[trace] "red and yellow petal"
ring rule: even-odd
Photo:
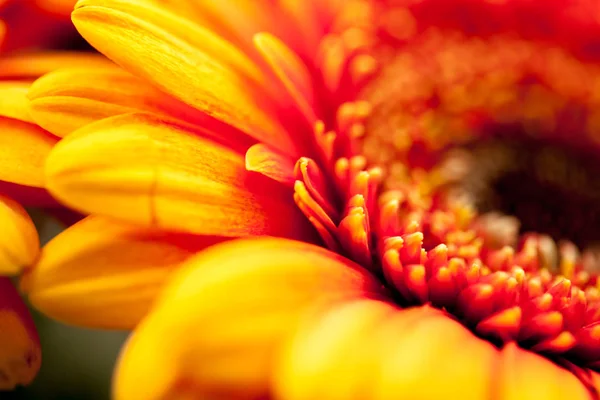
[[[186,22],[165,12],[164,26],[155,19],[144,20],[150,6],[148,2],[142,2],[139,7],[129,7],[120,11],[119,1],[84,0],[79,2],[73,14],[73,21],[82,35],[99,50],[135,75],[148,80],[161,89],[202,112],[218,120],[231,125],[258,140],[271,145],[283,152],[296,154],[296,146],[279,121],[269,95],[275,92],[267,85],[258,85],[238,63],[232,64],[231,60],[236,52],[235,48],[225,47],[224,41],[215,39],[209,31],[201,31],[206,38],[203,42],[193,41],[181,34],[181,30],[177,25]]]
[[[201,121],[202,114],[196,110],[151,86],[144,81],[132,75],[114,64],[101,67],[60,69],[45,75],[34,82],[28,93],[32,118],[41,127],[58,136],[64,136],[83,126],[101,119],[117,115],[135,112],[147,112],[197,122]]]
[[[5,196],[0,195],[0,225],[2,228],[0,231],[0,276],[13,275],[19,274],[23,269],[32,265],[38,256],[39,252],[39,238],[35,227],[31,219],[25,210],[15,201]]]
[[[183,261],[202,249],[224,240],[220,237],[202,236],[169,232],[120,223],[100,217],[87,217],[61,233],[45,246],[37,263],[23,275],[21,282],[22,288],[36,308],[55,319],[71,324],[100,328],[131,329],[139,322],[149,309],[156,295]]]
[[[38,336],[31,315],[8,277],[0,277],[0,390],[12,390],[15,386],[29,384],[35,376],[41,365],[41,349]]]
[[[114,217],[147,226],[186,231],[199,234],[228,236],[267,235],[301,238],[311,241],[314,234],[294,205],[286,188],[257,174],[246,171],[242,147],[234,140],[154,116],[141,114],[130,114],[100,121],[86,127],[62,140],[49,155],[46,165],[47,188],[57,199],[80,211]]]
[[[267,392],[274,354],[283,339],[294,330],[300,319],[313,307],[321,307],[352,298],[384,295],[384,291],[377,280],[365,270],[336,254],[315,246],[283,239],[264,238],[239,240],[215,246],[188,261],[185,266],[173,279],[163,293],[149,317],[139,326],[122,354],[115,377],[114,392],[116,399],[162,399],[188,395],[200,398],[255,398]]]

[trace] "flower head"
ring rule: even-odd
[[[598,289],[595,170],[598,148],[596,83],[598,76],[596,3],[588,1],[405,0],[164,2],[147,0],[79,0],[72,17],[77,29],[91,44],[117,64],[59,70],[38,79],[29,92],[32,119],[62,139],[49,153],[45,169],[47,188],[59,201],[89,216],[54,239],[22,281],[34,305],[58,319],[88,326],[136,328],[116,370],[116,398],[157,399],[178,396],[196,398],[369,399],[408,398],[593,398],[598,396],[600,293]]]

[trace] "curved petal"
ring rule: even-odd
[[[99,121],[62,140],[51,153],[46,164],[47,185],[51,193],[68,205],[84,212],[110,216],[140,224],[210,235],[238,236],[251,235],[270,235],[310,239],[314,234],[293,204],[290,191],[275,182],[245,170],[244,159],[241,146],[233,142],[222,144],[225,139],[210,132],[194,131],[187,127],[149,115],[133,114]]]
[[[260,173],[274,180],[282,183],[292,189],[295,181],[294,172],[295,160],[277,152],[268,146],[260,143],[249,148],[245,155],[246,170]]]
[[[268,33],[263,32],[255,35],[253,39],[256,46],[267,63],[281,82],[311,127],[317,122],[317,117],[315,113],[315,108],[312,79],[306,67],[295,53],[290,49],[278,38]]]
[[[510,343],[501,352],[496,377],[498,398],[505,400],[535,400],[540,399],[555,400],[566,399],[590,399],[588,390],[576,376],[539,355],[523,349],[518,348],[516,344]]]
[[[44,186],[44,180],[43,167],[46,157],[58,139],[35,125],[9,118],[0,117],[0,180],[12,183],[40,188]]]
[[[235,394],[250,398],[256,398],[267,390],[273,356],[282,340],[295,329],[298,322],[311,307],[325,307],[339,301],[367,296],[381,296],[384,292],[379,282],[365,270],[342,257],[319,247],[283,239],[263,238],[233,241],[213,247],[188,261],[185,266],[173,279],[160,298],[155,309],[133,335],[122,355],[116,373],[114,390],[116,399],[137,399],[141,400],[171,398],[191,392],[198,398],[235,398]]]
[[[45,75],[33,83],[28,94],[30,101],[31,115],[37,124],[58,136],[64,136],[83,126],[101,119],[117,115],[135,112],[148,112],[192,121],[205,123],[202,119],[203,114],[153,87],[144,81],[113,65],[100,68],[61,69]]]
[[[296,148],[291,138],[277,120],[277,114],[265,95],[268,91],[268,87],[258,87],[251,82],[236,68],[231,68],[221,60],[228,58],[229,50],[223,49],[225,54],[218,58],[210,45],[215,41],[205,40],[205,47],[198,47],[196,43],[190,43],[180,36],[178,27],[166,29],[142,18],[144,14],[124,12],[112,7],[110,1],[106,3],[99,0],[87,0],[79,3],[73,14],[73,21],[82,35],[99,50],[135,75],[148,80],[161,89],[193,107],[216,119],[234,126],[254,138],[287,153],[296,154]]]
[[[32,319],[24,303],[8,278],[0,276],[0,390],[12,390],[15,386],[29,384],[35,376],[41,365],[41,349],[38,336]]]
[[[7,197],[0,195],[0,225],[2,228],[0,231],[0,275],[15,275],[21,272],[24,268],[32,265],[38,256],[40,244],[36,229],[31,219],[25,210],[15,201]]]
[[[275,371],[274,381],[278,398],[293,400],[308,399],[354,400],[365,399],[397,399],[410,394],[410,399],[486,399],[491,391],[497,350],[490,344],[472,335],[468,330],[439,311],[426,307],[401,310],[374,300],[364,300],[338,306],[327,313],[305,321],[304,329],[300,329],[285,348]]]
[[[152,230],[132,225],[127,225],[99,217],[87,217],[61,233],[46,245],[37,264],[23,275],[21,285],[35,307],[53,318],[72,324],[97,328],[132,329],[146,313],[158,292],[181,263],[196,252],[225,239],[217,237],[206,237]]]

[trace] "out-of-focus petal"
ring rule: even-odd
[[[560,367],[539,355],[520,348],[515,344],[509,343],[501,352],[495,375],[497,397],[504,400],[536,400],[540,399],[555,400],[567,399],[580,400],[589,399],[590,395],[587,389],[577,377],[569,371]]]
[[[98,217],[88,217],[61,233],[46,245],[37,264],[23,275],[21,285],[35,307],[49,316],[68,323],[90,327],[126,329],[133,328],[146,313],[158,292],[167,281],[172,272],[185,260],[198,251],[224,239],[217,237],[207,237],[158,231],[124,224]]]
[[[82,67],[89,68],[102,67],[114,64],[105,57],[98,54],[75,52],[40,52],[40,53],[8,55],[0,58],[0,79],[22,79],[26,80],[31,79],[35,79],[47,73],[64,67],[75,68]]]
[[[47,183],[50,192],[67,205],[84,212],[110,216],[148,226],[187,231],[200,234],[229,236],[266,235],[311,239],[314,234],[291,200],[291,194],[284,186],[246,170],[240,146],[228,139],[211,132],[199,131],[149,115],[133,114],[107,119],[88,126],[62,140],[49,155],[46,166]]]
[[[412,399],[426,400],[449,399],[486,399],[492,389],[497,351],[491,344],[475,337],[465,328],[439,311],[426,307],[403,310],[370,299],[340,306],[326,314],[306,321],[303,329],[299,330],[282,355],[274,377],[278,398],[293,400],[308,399],[354,400],[365,399],[396,399],[408,395]]]
[[[191,43],[179,35],[180,28],[169,29],[145,20],[140,8],[134,13],[121,11],[113,6],[114,1],[85,0],[80,2],[73,14],[73,21],[82,35],[99,50],[135,75],[148,80],[166,92],[212,117],[235,127],[262,142],[268,143],[281,151],[292,154],[296,153],[296,147],[290,137],[279,122],[272,104],[268,100],[267,87],[257,87],[237,68],[232,68],[223,61],[229,59],[228,48],[220,48],[225,53],[219,57],[215,55],[216,51],[209,46],[216,41],[205,40],[205,47],[198,47],[198,43]]]
[[[32,265],[36,259],[39,253],[39,240],[36,229],[31,219],[27,213],[20,205],[10,198],[0,195],[0,275],[15,275],[21,272],[24,268]]]
[[[115,65],[98,68],[62,69],[45,75],[33,83],[28,94],[30,101],[31,114],[36,123],[54,134],[62,137],[87,124],[111,116],[135,112],[148,112],[187,120],[198,121],[201,113],[153,87]]]
[[[27,98],[27,94],[30,85],[28,82],[10,81],[0,81],[0,116],[30,123],[34,123],[30,115],[29,103]]]
[[[255,45],[288,92],[312,128],[317,120],[314,109],[315,108],[312,85],[312,78],[305,66],[297,55],[280,40],[271,34],[265,32],[254,35],[254,41]]]
[[[43,168],[46,157],[58,139],[35,125],[9,118],[0,117],[0,180],[39,188],[44,186],[44,177]]]
[[[38,336],[32,319],[27,308],[9,279],[5,277],[0,277],[0,390],[12,390],[15,386],[29,384],[35,376],[41,365],[41,350]]]
[[[233,398],[237,395],[247,398],[256,398],[267,391],[274,353],[283,339],[294,330],[298,322],[311,307],[325,306],[352,298],[368,296],[382,296],[384,292],[379,282],[365,270],[336,254],[315,246],[283,239],[263,238],[239,240],[215,246],[189,260],[181,271],[177,273],[161,296],[156,307],[133,335],[123,353],[116,373],[114,390],[116,399],[134,399],[142,400],[172,398],[192,392],[199,398]]]

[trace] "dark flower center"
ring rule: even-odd
[[[600,240],[600,181],[597,177],[600,173],[600,163],[594,155],[574,150],[538,139],[526,139],[524,135],[478,142],[463,148],[464,151],[451,153],[446,160],[464,164],[462,177],[453,186],[471,198],[479,214],[494,212],[516,217],[520,233],[536,232],[548,235],[556,241],[570,240],[580,248],[594,247]]]

